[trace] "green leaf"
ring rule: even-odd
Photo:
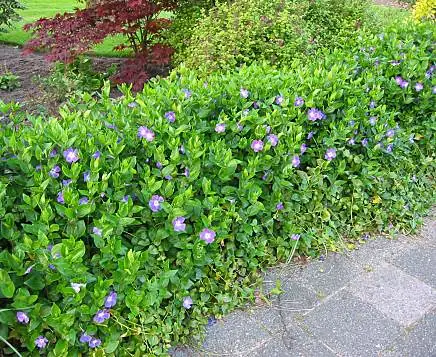
[[[10,277],[7,271],[0,269],[0,291],[4,297],[8,298],[12,298],[14,294],[15,290],[15,286]]]

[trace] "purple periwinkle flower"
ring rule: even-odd
[[[242,88],[241,87],[240,92],[241,97],[245,99],[248,98],[249,95],[249,91],[246,89]]]
[[[63,155],[67,163],[74,163],[78,161],[79,160],[78,151],[77,149],[69,148],[63,152]]]
[[[164,114],[165,118],[171,123],[174,123],[176,119],[176,116],[174,112],[173,111],[169,111]]]
[[[395,79],[396,82],[399,86],[401,84],[403,80],[401,76],[396,76]]]
[[[410,82],[405,81],[404,79],[400,85],[400,87],[404,89],[408,87],[409,83]]]
[[[185,168],[184,172],[184,176],[188,178],[190,177],[190,170],[187,168]]]
[[[85,331],[80,337],[79,341],[82,343],[88,343],[92,340],[92,336],[88,335]]]
[[[57,149],[53,149],[49,154],[49,157],[52,158],[56,156],[57,154]]]
[[[215,240],[216,234],[213,230],[205,228],[205,229],[202,230],[199,235],[201,240],[205,241],[208,244],[210,244]]]
[[[308,112],[308,119],[311,121],[315,121],[325,119],[326,115],[321,111],[315,108],[311,108]]]
[[[242,131],[244,127],[239,121],[237,124],[237,129],[240,131]]]
[[[35,344],[37,348],[42,349],[46,347],[48,343],[48,341],[46,337],[42,336],[38,336],[35,340]]]
[[[190,309],[192,307],[193,303],[193,301],[191,297],[189,296],[183,298],[183,307],[186,309]]]
[[[59,176],[60,171],[61,173],[61,168],[57,165],[55,166],[50,170],[49,175],[54,178],[58,178]]]
[[[393,151],[393,144],[388,144],[386,148],[386,150],[389,154],[390,153]]]
[[[433,87],[432,88],[432,94],[436,94],[436,86],[435,86]]]
[[[129,103],[128,102],[128,106],[129,108],[133,108],[137,107],[137,103],[134,101]]]
[[[32,270],[35,264],[31,265],[25,270],[24,275],[25,275],[29,274]]]
[[[140,126],[138,129],[138,133],[137,136],[142,139],[146,139],[148,142],[152,142],[153,141],[155,137],[155,133],[151,130],[148,128],[144,126]]]
[[[354,138],[350,138],[348,141],[349,146],[350,145],[354,145],[355,143],[355,139]]]
[[[74,282],[70,284],[71,288],[77,293],[79,293],[81,289],[81,288],[86,286],[86,284],[80,283],[74,283]]]
[[[269,172],[270,171],[264,171],[264,173],[262,177],[262,181],[263,179],[264,181],[268,178]]]
[[[369,121],[370,125],[374,126],[376,124],[377,120],[377,118],[373,116],[369,118]]]
[[[162,169],[163,167],[162,163],[161,162],[157,162],[156,165],[156,166],[158,169]]]
[[[291,237],[292,240],[298,241],[300,238],[300,234],[292,234]]]
[[[223,123],[217,123],[215,127],[215,131],[218,133],[224,133],[226,129],[226,125]]]
[[[303,154],[307,151],[307,146],[304,142],[300,147],[300,153]]]
[[[366,147],[368,144],[368,139],[367,138],[363,138],[361,142],[362,146]]]
[[[265,128],[267,134],[270,134],[271,130],[271,126],[267,125],[262,126]]]
[[[299,107],[303,105],[304,103],[304,99],[301,97],[296,97],[294,102],[294,106],[297,107]]]
[[[185,99],[187,99],[191,97],[192,96],[192,92],[190,90],[186,89],[182,89],[182,91],[184,94]]]
[[[355,121],[354,120],[350,120],[352,121],[349,121],[349,126],[352,127],[355,125]]]
[[[90,171],[86,171],[83,175],[83,179],[85,183],[86,182],[90,181]]]
[[[388,62],[393,66],[397,66],[400,65],[401,61],[397,60],[392,60]]]
[[[395,134],[395,130],[393,129],[389,129],[386,133],[386,137],[392,138]]]
[[[53,264],[49,264],[48,267],[52,270],[56,270],[56,268]]]
[[[124,195],[122,199],[121,200],[122,203],[127,203],[129,200],[129,195]]]
[[[179,151],[181,154],[185,154],[186,150],[185,152],[185,148],[184,145],[181,145]]]
[[[35,171],[37,171],[37,172],[42,170],[42,165],[36,165],[35,167]]]
[[[96,151],[92,156],[95,160],[96,159],[100,158],[101,154],[101,152],[100,151]]]
[[[93,234],[94,234],[101,237],[102,235],[102,230],[97,227],[93,227],[93,231],[92,229]]]
[[[283,210],[284,208],[284,206],[282,202],[280,202],[276,204],[276,209],[279,210]]]
[[[110,318],[110,312],[106,310],[99,310],[96,314],[93,319],[94,322],[98,323],[102,323],[106,320]]]
[[[161,210],[161,202],[164,202],[164,198],[161,196],[157,195],[153,195],[150,200],[149,202],[149,206],[152,211],[153,212],[157,212]]]
[[[254,152],[259,152],[263,150],[264,144],[262,140],[253,140],[251,144],[251,148],[252,148]]]
[[[64,204],[65,203],[64,198],[63,192],[62,191],[58,193],[57,198],[57,202],[61,204]]]
[[[375,108],[376,107],[376,103],[373,99],[370,103],[370,105],[369,105],[371,109]]]
[[[259,109],[260,107],[259,103],[256,101],[255,100],[252,104],[253,108],[255,109]]]
[[[311,140],[313,138],[314,132],[312,131],[310,132],[309,132],[307,136],[307,140]]]
[[[172,222],[173,228],[175,232],[184,232],[186,229],[186,224],[184,223],[185,219],[184,217],[176,217]]]
[[[87,204],[89,201],[88,197],[85,196],[85,197],[80,198],[79,201],[79,205]]]
[[[163,177],[167,180],[171,180],[174,178],[170,175],[167,175]]]
[[[89,342],[88,344],[90,348],[95,348],[101,345],[101,340],[97,338],[93,337]]]
[[[107,308],[111,308],[116,305],[117,299],[117,294],[115,291],[111,291],[105,299],[105,300],[104,306]]]
[[[72,179],[66,179],[62,180],[62,185],[66,187],[67,186],[71,184],[72,183]]]
[[[274,147],[277,146],[279,140],[277,135],[273,134],[271,134],[267,136],[267,138],[271,145],[272,146]]]
[[[325,154],[325,159],[329,161],[333,160],[336,156],[336,149],[334,148],[331,148],[327,149],[327,150]]]
[[[21,311],[17,311],[16,316],[17,321],[22,324],[28,324],[29,322],[29,318],[27,314],[25,312]]]
[[[275,98],[275,102],[277,105],[281,105],[283,103],[284,99],[285,98],[281,95],[280,95]]]
[[[299,167],[300,163],[300,159],[298,155],[294,155],[296,156],[293,156],[292,160],[291,164],[292,162],[292,166],[296,168]]]
[[[415,90],[418,92],[422,90],[423,90],[424,87],[422,83],[419,82],[415,84]]]

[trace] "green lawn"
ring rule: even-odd
[[[32,22],[42,17],[50,17],[58,13],[63,13],[72,11],[80,4],[75,0],[22,0],[21,3],[27,8],[19,12],[23,19],[6,33],[0,33],[0,42],[4,42],[14,44],[23,45],[26,41],[30,39],[30,34],[26,32],[22,29],[23,25],[27,23]],[[116,36],[107,39],[101,44],[95,47],[93,53],[102,56],[122,56],[127,54],[125,53],[115,52],[111,49],[116,45],[122,42],[122,36]]]

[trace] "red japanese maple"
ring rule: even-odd
[[[52,18],[42,18],[33,23],[24,26],[25,31],[33,31],[33,38],[24,46],[24,53],[28,53],[38,50],[46,51],[46,59],[50,61],[61,61],[69,64],[79,55],[88,51],[95,45],[102,42],[106,37],[118,34],[123,34],[127,40],[125,44],[116,46],[115,50],[131,49],[133,53],[133,58],[128,59],[114,78],[117,83],[122,82],[133,83],[133,90],[139,90],[149,78],[146,66],[150,63],[161,65],[168,65],[172,53],[172,49],[160,43],[160,33],[169,27],[172,21],[160,17],[161,11],[170,11],[176,8],[178,0],[94,0],[84,9],[78,9],[73,13],[58,14]]]

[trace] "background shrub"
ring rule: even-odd
[[[426,20],[435,21],[436,19],[436,0],[418,0],[415,5],[413,9],[413,15],[415,19],[415,20],[420,21]]]
[[[220,68],[233,68],[244,63],[250,63],[255,60],[265,60],[272,64],[283,65],[287,64],[296,57],[310,56],[317,49],[325,47],[339,46],[356,38],[360,27],[368,23],[371,17],[367,1],[354,0],[350,1],[341,0],[293,1],[237,0],[233,2],[224,2],[213,8],[199,20],[198,24],[187,39],[189,45],[178,49],[175,56],[176,63],[183,62],[187,67],[194,68],[202,66],[208,71]]]
[[[98,354],[141,355],[164,355],[170,345],[200,336],[209,316],[219,317],[252,296],[259,270],[290,257],[294,251],[314,257],[322,248],[338,249],[342,243],[374,230],[415,229],[427,207],[434,202],[435,146],[435,33],[429,24],[408,26],[377,36],[359,39],[359,47],[333,51],[311,61],[294,61],[289,69],[278,70],[256,64],[234,72],[213,74],[204,83],[195,72],[182,68],[167,79],[150,83],[135,98],[125,89],[123,99],[112,100],[106,87],[100,100],[86,94],[60,111],[61,120],[30,116],[20,127],[18,121],[2,126],[0,150],[0,290],[2,334],[16,349],[37,354],[36,342],[56,355]]]
[[[6,31],[6,27],[10,26],[12,22],[12,21],[16,21],[20,19],[19,14],[18,16],[17,10],[25,8],[16,0],[0,0],[0,32],[2,32]]]
[[[0,90],[9,91],[11,91],[15,89],[20,87],[20,81],[18,76],[9,71],[5,71],[4,73],[0,74]]]

